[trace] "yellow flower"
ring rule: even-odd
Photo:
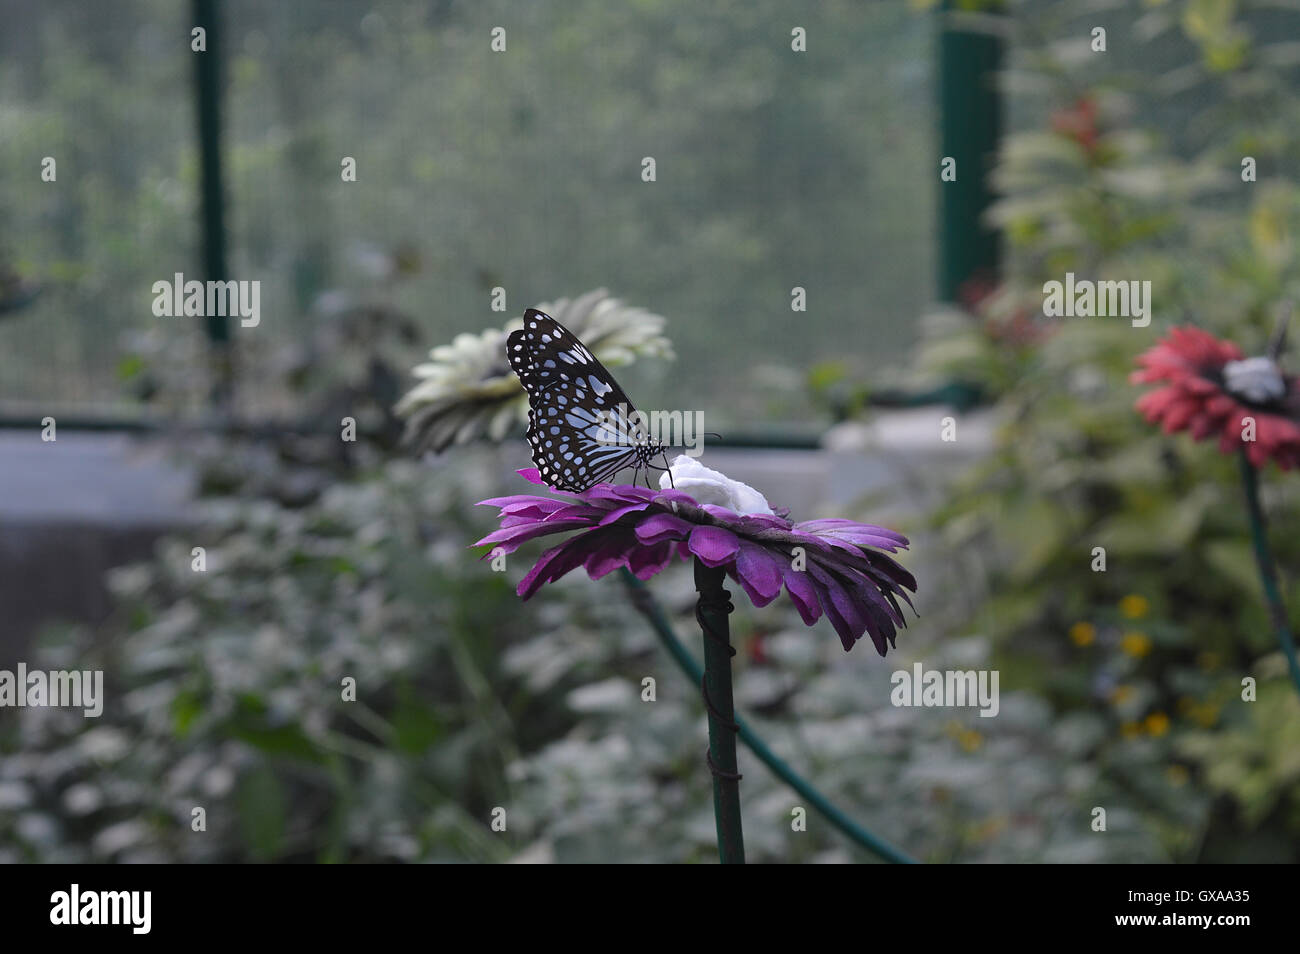
[[[1218,721],[1220,713],[1220,705],[1212,701],[1200,702],[1190,696],[1182,696],[1177,703],[1177,709],[1179,714],[1194,721],[1199,725],[1205,728],[1211,727]]]
[[[987,819],[976,826],[974,832],[975,838],[980,841],[986,841],[991,840],[1003,832],[1008,826],[1008,819],[1001,816]]]
[[[1081,621],[1072,625],[1069,630],[1069,638],[1078,646],[1083,647],[1091,644],[1095,638],[1095,628],[1093,624]]]
[[[1150,606],[1149,602],[1145,597],[1135,594],[1131,594],[1122,598],[1119,604],[1120,612],[1125,618],[1134,620],[1146,617],[1149,612]]]
[[[1141,728],[1138,723],[1131,721],[1126,721],[1121,725],[1120,729],[1122,737],[1126,739],[1131,739],[1135,738],[1140,734]]]
[[[955,720],[951,720],[945,728],[948,735],[957,741],[965,752],[975,752],[982,744],[983,738],[980,732],[965,727]]]
[[[1169,717],[1164,712],[1154,712],[1147,716],[1144,725],[1145,730],[1152,736],[1162,736],[1167,733],[1170,723]]]
[[[1123,635],[1120,645],[1123,652],[1136,658],[1142,658],[1150,653],[1152,646],[1150,638],[1144,633],[1137,631],[1131,631]]]

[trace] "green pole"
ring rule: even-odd
[[[957,302],[959,288],[972,277],[995,281],[1000,273],[1001,251],[998,233],[981,220],[994,197],[989,179],[997,152],[1002,126],[1002,109],[996,82],[1003,59],[1004,40],[997,32],[973,30],[971,21],[962,22],[962,16],[982,16],[986,25],[996,25],[1004,5],[998,0],[945,0],[940,14],[939,63],[939,94],[941,157],[955,159],[956,177],[953,181],[940,180],[941,240],[939,295],[942,301]]]
[[[193,26],[204,29],[205,50],[192,52],[195,68],[194,78],[200,169],[201,229],[204,281],[228,281],[221,155],[221,78],[220,23],[217,0],[192,0]],[[228,317],[206,316],[206,331],[212,350],[213,381],[212,402],[220,412],[228,409],[233,393],[233,374]]]
[[[1246,499],[1253,546],[1264,595],[1275,633],[1288,665],[1288,669],[1296,689],[1300,693],[1300,662],[1281,591],[1276,566],[1268,542],[1267,527],[1259,495],[1257,472],[1243,448],[1239,453],[1241,476]]]
[[[709,748],[707,761],[713,776],[713,791],[719,855],[722,864],[744,864],[744,851],[739,792],[736,738],[740,728],[735,719],[731,662],[735,650],[730,644],[728,615],[733,608],[728,593],[723,587],[726,572],[722,567],[710,568],[697,558],[694,562],[695,587],[698,592],[697,618],[704,635],[704,675],[702,686],[708,717]]]

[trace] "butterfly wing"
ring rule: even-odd
[[[580,340],[551,317],[533,308],[525,312],[523,328],[512,333],[507,340],[508,361],[528,393],[530,409],[527,435],[533,459],[543,477],[551,486],[578,493],[642,459],[635,442],[637,431],[629,419],[634,409],[615,380]]]

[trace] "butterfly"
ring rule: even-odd
[[[525,310],[524,327],[508,335],[507,353],[510,366],[519,378],[529,398],[529,424],[526,434],[533,460],[543,478],[552,487],[579,493],[631,466],[637,473],[654,467],[650,461],[662,454],[667,465],[665,445],[647,435],[643,420],[609,372],[574,334],[547,314],[532,308]]]

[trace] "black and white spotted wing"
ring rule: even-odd
[[[534,462],[548,485],[579,493],[629,467],[644,468],[661,448],[629,419],[634,410],[622,389],[584,344],[552,317],[534,309],[526,310],[523,328],[512,333],[507,340],[508,361],[527,391],[530,407],[527,437]]]

